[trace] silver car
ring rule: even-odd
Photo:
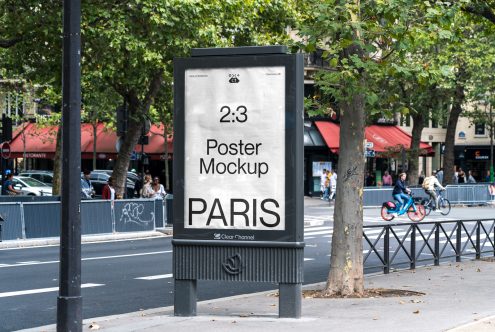
[[[14,188],[21,191],[23,195],[34,196],[52,196],[52,187],[42,182],[32,178],[28,177],[18,176],[14,176],[12,181]]]

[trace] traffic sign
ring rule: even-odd
[[[9,159],[11,154],[11,148],[9,143],[7,142],[3,142],[1,148],[1,154],[2,158],[7,159]]]
[[[365,152],[365,157],[370,158],[374,158],[376,154],[374,150],[368,149],[366,149]]]

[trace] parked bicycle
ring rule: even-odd
[[[387,201],[382,204],[381,215],[382,218],[387,221],[390,221],[396,217],[402,215],[406,213],[410,220],[418,222],[424,219],[426,215],[425,209],[423,205],[419,202],[415,202],[415,199],[412,194],[409,194],[409,198],[405,204],[400,210],[398,207],[398,202]]]
[[[438,207],[441,211],[439,212],[444,216],[449,214],[451,210],[451,204],[449,200],[443,197],[442,191],[437,190],[438,200]],[[430,196],[429,198],[424,200],[422,203],[425,209],[426,214],[427,216],[432,212],[430,211],[435,210],[435,203]]]

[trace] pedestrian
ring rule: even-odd
[[[470,170],[469,169],[468,174],[467,183],[473,184],[477,182],[476,181],[472,174],[472,171]]]
[[[155,176],[153,179],[153,181],[151,187],[153,192],[151,198],[159,199],[163,199],[165,198],[166,192],[162,184],[160,184],[159,179],[159,177]]]
[[[487,170],[486,174],[487,174],[485,178],[485,181],[483,181],[489,183],[491,178],[490,175],[490,170]]]
[[[149,175],[145,175],[144,179],[144,183],[142,189],[140,193],[140,196],[143,198],[151,198],[153,194],[153,190],[151,186],[151,176]]]
[[[327,171],[324,167],[320,176],[320,183],[321,199],[324,199],[325,187],[326,189],[325,184],[327,176]]]
[[[102,199],[106,199],[115,200],[115,190],[113,186],[113,178],[111,177],[109,177],[107,181],[107,184],[103,187],[102,192]]]
[[[418,178],[418,185],[420,186],[422,185],[425,178],[424,173],[422,170]],[[435,174],[434,172],[433,177]]]
[[[81,181],[81,198],[84,199],[92,199],[94,196],[95,192],[92,184],[90,179],[91,171],[90,171],[86,169],[86,170],[83,171],[83,177]]]
[[[392,186],[392,177],[389,173],[388,171],[385,171],[383,176],[382,178],[382,182],[383,186]]]
[[[5,170],[7,171],[5,173],[7,177],[2,186],[2,195],[6,195],[13,196],[20,195],[23,193],[20,191],[15,189],[13,185],[13,178],[14,174],[9,170]]]
[[[138,178],[135,183],[134,188],[134,194],[136,197],[140,197],[141,195],[141,191],[143,187],[143,184],[142,173],[138,173]]]
[[[466,183],[465,172],[461,169],[463,168],[459,168],[458,177],[458,183],[461,184]]]
[[[436,176],[440,184],[443,184],[443,168],[441,168],[437,171]]]
[[[333,200],[334,199],[336,194],[337,180],[337,174],[336,170],[334,170],[330,178],[330,193],[329,200]]]

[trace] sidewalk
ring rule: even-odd
[[[495,262],[481,261],[468,261],[460,263],[452,263],[436,267],[427,267],[414,270],[406,270],[389,274],[368,275],[365,279],[366,287],[408,290],[425,293],[421,296],[350,299],[320,299],[304,298],[302,304],[302,319],[278,319],[278,298],[274,295],[275,291],[226,298],[198,303],[198,317],[173,317],[173,307],[160,308],[115,316],[88,319],[84,321],[84,331],[173,331],[251,331],[404,331],[447,331],[456,332],[479,331],[483,332],[495,331],[495,288],[493,284],[495,273]],[[55,325],[30,329],[25,331],[56,331]],[[305,289],[314,289],[324,284],[305,286]],[[234,283],[227,287],[235,287]]]

